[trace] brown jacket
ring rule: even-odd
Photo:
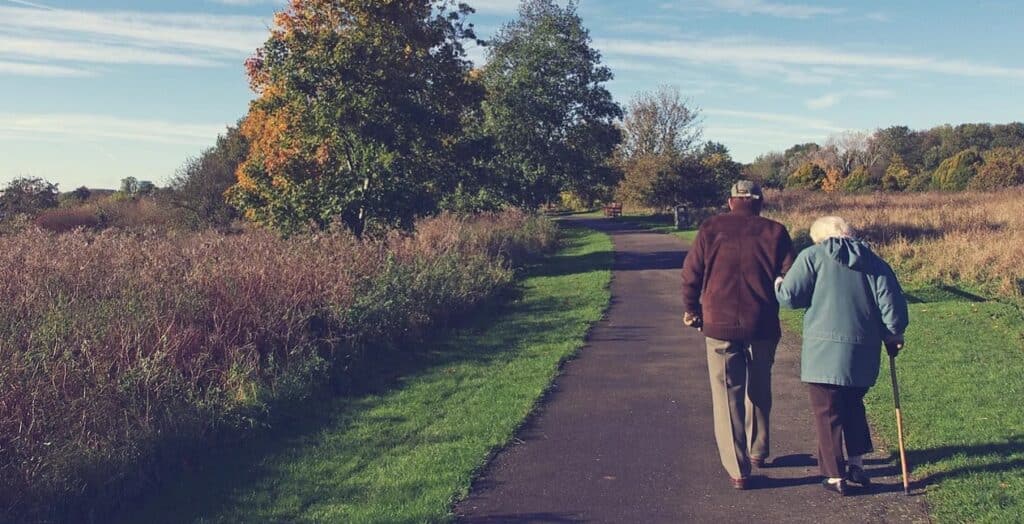
[[[785,227],[779,223],[759,216],[748,209],[738,208],[733,211],[710,218],[702,224],[690,252],[686,256],[682,272],[684,305],[687,312],[701,314],[703,322],[703,333],[709,337],[724,340],[755,340],[778,339],[781,335],[778,315],[779,307],[774,291],[774,279],[788,272],[794,260],[792,241]]]

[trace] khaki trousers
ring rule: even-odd
[[[779,340],[737,341],[727,341],[707,338],[706,343],[713,407],[715,436],[722,464],[732,478],[749,477],[751,470],[750,457],[765,459],[770,453],[769,421],[772,403],[771,384],[771,370]]]

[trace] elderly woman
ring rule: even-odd
[[[874,385],[879,374],[882,344],[894,355],[902,346],[904,331],[908,324],[907,303],[893,270],[862,241],[855,238],[851,227],[840,217],[823,217],[811,226],[810,234],[815,245],[800,253],[788,275],[776,281],[776,295],[780,304],[791,309],[806,308],[801,361],[801,380],[807,384],[817,432],[819,467],[825,478],[822,483],[825,489],[845,496],[849,481],[866,487],[871,482],[863,469],[863,456],[873,450],[863,399],[869,388]],[[842,445],[845,438],[848,460],[844,461]]]

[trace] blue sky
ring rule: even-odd
[[[726,143],[738,160],[749,161],[761,153],[851,130],[868,130],[897,123],[922,129],[944,123],[1024,120],[1024,55],[1024,7],[1014,1],[821,2],[776,0],[582,0],[580,13],[617,78],[609,87],[623,105],[637,92],[673,84],[703,110],[706,138]],[[212,145],[218,133],[245,113],[250,94],[241,63],[265,38],[272,13],[283,5],[280,0],[192,0],[164,1],[0,0],[0,184],[19,176],[39,176],[60,184],[62,191],[79,186],[114,187],[126,175],[163,184],[189,157]],[[517,0],[466,0],[478,10],[473,20],[484,37],[514,15]]]

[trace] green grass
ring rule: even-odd
[[[930,512],[937,522],[970,522],[1003,523],[1024,521],[1024,409],[1020,408],[1024,392],[1024,317],[1015,305],[986,300],[954,288],[924,287],[907,291],[913,298],[906,350],[897,360],[909,461],[913,479],[926,487]],[[897,440],[888,365],[885,358],[879,381],[866,398],[869,415],[881,438],[893,449]],[[799,333],[801,313],[788,312],[783,316],[788,327]]]
[[[674,235],[690,243],[696,236],[697,230],[677,230],[673,222],[673,217],[667,214],[649,215],[634,215],[626,214],[614,219],[622,222],[636,224],[655,232],[662,232]]]
[[[578,351],[591,324],[600,318],[608,303],[612,245],[607,235],[569,228],[566,248],[525,273],[518,299],[503,307],[485,314],[421,351],[419,360],[403,375],[381,383],[377,391],[357,398],[336,398],[309,408],[310,414],[303,414],[236,449],[219,451],[183,476],[171,480],[161,492],[123,520],[150,524],[160,522],[430,522],[449,520],[452,503],[467,494],[473,477],[495,451],[508,442],[557,374],[561,363]]]

